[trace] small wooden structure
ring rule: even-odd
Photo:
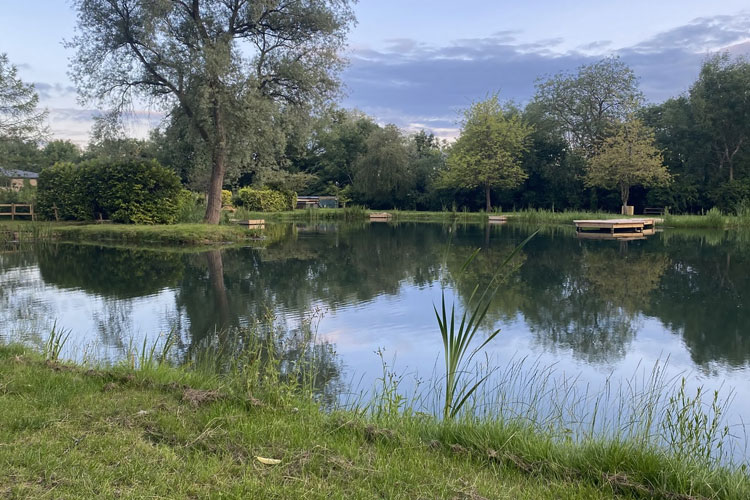
[[[389,213],[385,212],[380,212],[382,213],[371,213],[368,218],[372,221],[388,221],[392,219],[393,215]]]
[[[255,220],[238,220],[234,222],[240,225],[245,226],[249,229],[265,229],[265,219],[257,219]]]
[[[635,234],[642,234],[646,231],[653,231],[657,220],[653,218],[635,218],[631,219],[613,219],[591,220],[574,220],[577,233],[589,232],[607,234],[611,237],[616,237],[616,235],[621,235],[625,237]]]
[[[29,217],[33,220],[36,220],[36,216],[33,205],[27,204],[0,204],[0,217],[5,216],[9,216],[13,221],[18,217]],[[24,211],[18,211],[17,208],[28,209]],[[4,208],[10,208],[10,211],[6,211],[2,210]]]
[[[489,220],[488,220],[490,224],[503,224],[507,222],[508,221],[508,217],[503,215],[489,215]]]

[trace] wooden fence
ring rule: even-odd
[[[14,220],[18,217],[30,217],[32,221],[37,219],[35,214],[33,205],[27,204],[0,204],[0,217],[7,216]],[[17,208],[26,209],[25,211],[18,211]],[[6,208],[10,208],[10,211],[2,210]]]

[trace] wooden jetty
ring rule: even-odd
[[[659,219],[651,218],[635,218],[631,219],[613,219],[591,220],[574,220],[577,233],[598,233],[607,235],[611,237],[616,237],[620,234],[622,237],[633,236],[634,234],[647,235],[643,231],[648,231],[652,234]]]
[[[489,223],[492,224],[503,224],[507,222],[508,220],[508,216],[502,215],[489,215]]]
[[[257,219],[255,220],[238,220],[232,221],[237,224],[245,226],[249,229],[265,229],[265,219]]]
[[[382,213],[371,213],[368,218],[372,221],[387,221],[392,219],[393,215],[389,213],[385,212],[380,212]]]

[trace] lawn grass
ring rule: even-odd
[[[393,415],[377,419],[348,411],[323,412],[305,392],[286,390],[284,384],[235,384],[236,380],[155,364],[140,370],[122,367],[92,369],[50,361],[22,346],[0,346],[0,498],[420,498],[597,499],[601,498],[738,499],[750,498],[750,482],[744,473],[681,462],[638,443],[617,443],[604,440],[581,443],[560,442],[516,424],[465,420],[447,423],[422,415]],[[262,464],[256,457],[280,460],[279,464]]]

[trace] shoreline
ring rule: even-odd
[[[614,439],[596,435],[570,442],[512,420],[481,421],[467,416],[451,421],[382,406],[378,411],[322,410],[303,378],[288,379],[271,364],[252,371],[231,371],[222,375],[197,368],[173,367],[144,352],[137,362],[106,367],[72,364],[57,359],[49,345],[46,356],[20,345],[0,345],[0,464],[0,496],[35,497],[54,491],[56,497],[161,495],[173,497],[218,495],[293,498],[309,494],[316,498],[422,497],[479,498],[715,498],[742,499],[750,496],[750,477],[743,468],[723,466],[694,456],[685,460],[647,440],[628,438]]]

